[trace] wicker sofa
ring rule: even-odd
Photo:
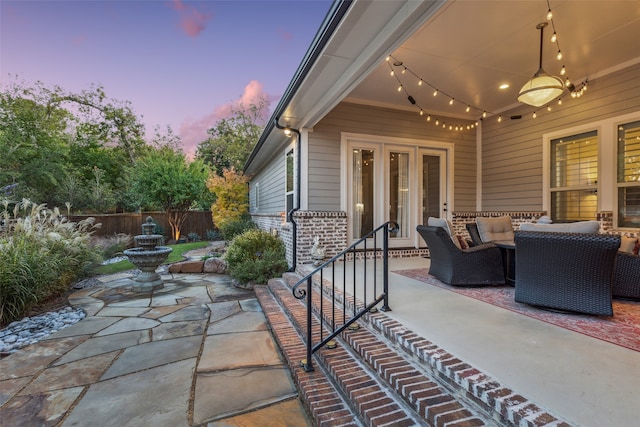
[[[416,228],[428,246],[431,260],[429,274],[452,286],[497,285],[505,284],[501,252],[494,244],[490,243],[480,245],[465,249],[461,249],[454,244],[451,237],[443,227],[420,225]]]
[[[516,270],[515,301],[555,309],[598,315],[612,316],[612,290],[614,271],[620,240],[620,236],[602,234],[567,233],[538,231],[517,231],[515,235],[516,251]]]
[[[616,257],[612,292],[614,298],[619,298],[636,300],[640,301],[640,255],[636,255],[632,253],[619,251]]]

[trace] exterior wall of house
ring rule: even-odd
[[[309,134],[308,154],[309,158],[309,177],[308,182],[309,210],[339,210],[342,187],[340,181],[340,150],[341,132],[351,133],[452,143],[455,145],[454,163],[455,181],[454,203],[455,209],[475,210],[476,192],[476,130],[452,131],[443,129],[427,122],[424,116],[420,116],[416,111],[402,111],[343,102],[318,123]]]
[[[562,106],[553,105],[551,113],[544,108],[537,109],[537,118],[532,118],[534,107],[524,106],[509,112],[509,116],[522,114],[522,119],[514,120],[504,117],[502,122],[498,123],[495,117],[484,120],[482,127],[482,211],[534,211],[543,209],[543,134],[571,128],[626,114],[640,111],[640,63],[604,77],[598,78],[589,83],[588,89],[582,97],[576,99],[564,96]],[[606,150],[613,150],[615,147],[601,147]]]
[[[250,214],[278,213],[278,217],[285,209],[285,185],[284,181],[285,177],[285,157],[283,152],[281,156],[276,155],[271,160],[268,165],[253,177],[252,177],[249,185],[250,193]]]

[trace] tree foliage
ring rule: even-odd
[[[168,212],[168,219],[173,239],[177,240],[180,236],[181,227],[186,217],[187,212],[197,206],[200,200],[206,197],[207,189],[206,185],[210,170],[200,159],[189,163],[183,153],[169,146],[162,146],[152,150],[144,157],[138,160],[130,172],[133,194],[139,195],[140,205],[151,209],[158,208]]]
[[[245,105],[239,104],[232,108],[232,117],[220,119],[208,132],[211,136],[207,140],[200,143],[195,156],[210,165],[217,175],[222,176],[224,169],[233,168],[241,170],[259,138],[263,130],[263,126],[259,125],[266,110],[267,104],[265,98],[259,98],[256,104]]]
[[[249,211],[248,200],[248,179],[243,174],[232,167],[228,169],[223,170],[222,176],[216,175],[212,175],[207,182],[207,186],[210,191],[215,194],[216,199],[211,207],[213,223],[219,228],[223,228],[227,222],[228,223],[240,220]]]

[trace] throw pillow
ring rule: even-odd
[[[428,226],[432,226],[439,227],[443,228],[448,234],[455,245],[460,249],[462,249],[461,245],[456,236],[453,232],[453,225],[445,218],[441,218],[429,217],[427,223]]]
[[[640,238],[638,238],[638,239],[635,246],[633,250],[633,254],[635,255],[639,255],[640,253]]]
[[[621,244],[619,249],[620,251],[633,254],[636,246],[637,244],[637,238],[635,238],[627,236],[621,236]]]
[[[460,248],[464,250],[469,248],[469,246],[467,242],[464,238],[464,237],[460,235],[456,235],[456,237],[460,245]]]
[[[510,216],[508,216],[490,218],[480,217],[476,218],[476,222],[481,240],[485,243],[495,241],[514,241],[514,233]]]

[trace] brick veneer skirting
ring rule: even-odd
[[[340,211],[297,211],[292,215],[297,227],[297,249],[296,264],[300,265],[312,262],[311,251],[314,237],[318,236],[321,246],[325,248],[325,259],[331,258],[347,247],[347,213]],[[542,215],[547,215],[546,211],[471,211],[467,212],[453,212],[452,219],[453,228],[455,233],[470,240],[466,227],[466,223],[473,223],[477,217],[489,217],[510,216],[515,230],[524,222],[536,222]],[[285,244],[287,258],[289,265],[293,265],[293,225],[286,221],[284,212],[268,214],[252,214],[253,220],[263,230],[279,235]],[[601,224],[601,232],[636,237],[640,235],[640,231],[632,230],[619,230],[613,229],[613,212],[598,212],[596,218]],[[428,256],[428,248],[403,248],[389,250],[389,258],[401,257]],[[379,258],[383,252],[379,251],[374,254]],[[346,259],[351,261],[351,253]],[[420,245],[424,245],[424,241],[420,241]]]

